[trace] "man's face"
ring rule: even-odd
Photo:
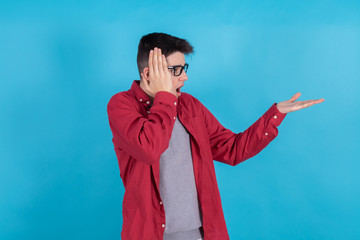
[[[168,67],[176,66],[179,65],[184,66],[185,64],[185,57],[183,53],[179,52],[175,52],[166,57]],[[185,82],[188,78],[187,74],[186,74],[184,69],[181,74],[182,75],[176,76],[174,76],[172,70],[169,69],[170,72],[171,70],[171,75],[173,86],[176,90],[179,97],[181,94],[180,88],[184,85],[184,80]]]

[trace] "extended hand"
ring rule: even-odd
[[[301,93],[296,93],[290,100],[284,101],[277,104],[277,106],[278,110],[282,113],[287,113],[295,111],[312,106],[312,105],[320,103],[324,101],[324,99],[323,98],[314,100],[299,101],[295,102],[301,95]]]

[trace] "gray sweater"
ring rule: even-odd
[[[203,237],[202,224],[202,215],[198,200],[197,192],[194,175],[192,158],[189,134],[180,121],[176,118],[168,149],[161,155],[160,162],[160,185],[159,183],[161,199],[164,205],[166,222],[165,223],[165,227],[164,240],[181,240],[185,239],[190,240],[195,240]]]

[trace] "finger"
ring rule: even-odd
[[[165,55],[162,55],[162,58],[163,70],[165,73],[168,72],[166,59]]]
[[[153,75],[153,70],[154,72],[153,65],[153,59],[154,51],[152,50],[150,50],[149,57],[149,67],[150,75]]]
[[[302,101],[300,106],[302,107],[300,108],[306,108],[311,106],[315,103],[311,100],[305,100],[307,101]]]
[[[323,99],[310,100],[309,104],[312,104],[310,106],[321,103],[325,100],[322,98]]]
[[[323,99],[319,99],[315,100],[310,100],[299,102],[300,104],[299,106],[301,110],[301,108],[306,108],[322,102],[325,100]]]
[[[164,74],[163,70],[162,55],[161,49],[159,47],[158,56],[158,68],[160,75],[163,75]]]
[[[299,92],[294,95],[292,97],[289,101],[292,102],[296,101],[301,95],[301,93]]]
[[[153,63],[153,70],[155,75],[158,75],[159,74],[158,67],[158,48],[154,48]]]

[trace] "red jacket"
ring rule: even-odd
[[[236,134],[222,126],[212,114],[195,98],[189,94],[183,92],[179,98],[168,92],[161,91],[156,94],[151,108],[151,101],[145,92],[139,87],[139,80],[135,80],[129,90],[115,94],[110,100],[107,107],[110,126],[113,134],[113,141],[122,179],[125,189],[123,201],[123,226],[121,234],[123,240],[162,240],[165,228],[165,212],[159,192],[159,164],[160,156],[168,147],[176,116],[190,134],[190,139],[195,179],[199,201],[203,217],[204,240],[225,240],[229,238],[223,213],[215,172],[213,160],[219,161],[234,166],[254,156],[270,143],[278,134],[277,128],[286,115],[279,112],[274,103],[269,110],[244,132]]]

